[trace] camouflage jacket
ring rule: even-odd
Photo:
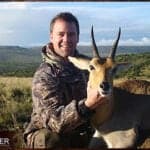
[[[86,84],[83,72],[75,67],[73,64],[67,61],[67,62],[62,58],[54,53],[52,49],[52,44],[45,45],[42,50],[43,62],[39,67],[36,72],[33,78],[32,92],[33,106],[33,111],[31,116],[31,120],[25,132],[25,135],[38,129],[43,128],[48,128],[52,131],[61,134],[72,132],[74,130],[79,130],[80,133],[83,128],[84,124],[86,124],[85,130],[88,128],[89,117],[92,112],[86,108],[83,102],[86,97]],[[75,55],[79,55],[77,51],[75,51]]]

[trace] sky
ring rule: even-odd
[[[150,45],[150,2],[72,2],[37,2],[0,2],[0,45],[15,45],[27,47],[34,46],[43,46],[49,42],[49,25],[52,18],[57,14],[65,11],[73,13],[77,17],[79,21],[80,27],[80,39],[78,45],[90,45],[91,41],[90,32],[92,24],[94,27],[95,38],[97,45],[111,45],[117,36],[118,30],[121,26],[121,37],[118,45],[131,45],[144,46]]]

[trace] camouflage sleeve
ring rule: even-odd
[[[53,132],[62,133],[70,131],[74,129],[84,122],[87,120],[83,119],[78,110],[80,105],[76,100],[72,100],[69,104],[65,105],[63,104],[63,100],[61,96],[61,91],[58,86],[58,83],[57,78],[55,78],[43,70],[40,70],[36,72],[33,82],[32,91],[32,93],[33,97],[34,113],[32,120],[39,125],[41,124],[46,127],[46,126],[50,127],[50,128]],[[83,99],[79,102],[82,103]]]

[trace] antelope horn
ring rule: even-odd
[[[91,32],[92,43],[93,49],[93,57],[99,57],[100,58],[98,51],[98,49],[96,45],[94,37],[93,27],[92,25]]]
[[[121,32],[121,28],[119,27],[118,37],[117,38],[112,47],[112,49],[110,53],[109,57],[113,59],[115,58],[115,55],[118,44],[120,37]]]

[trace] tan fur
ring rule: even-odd
[[[96,69],[92,71],[90,71],[89,79],[89,83],[92,89],[93,88],[98,88],[98,87],[100,84],[101,83],[104,81],[109,81],[110,84],[112,82],[112,78],[108,75],[108,72],[112,67],[114,65],[112,60],[108,59],[103,59],[99,60],[98,58],[93,58],[89,64],[90,65],[91,65]],[[80,65],[82,65],[81,63]]]

